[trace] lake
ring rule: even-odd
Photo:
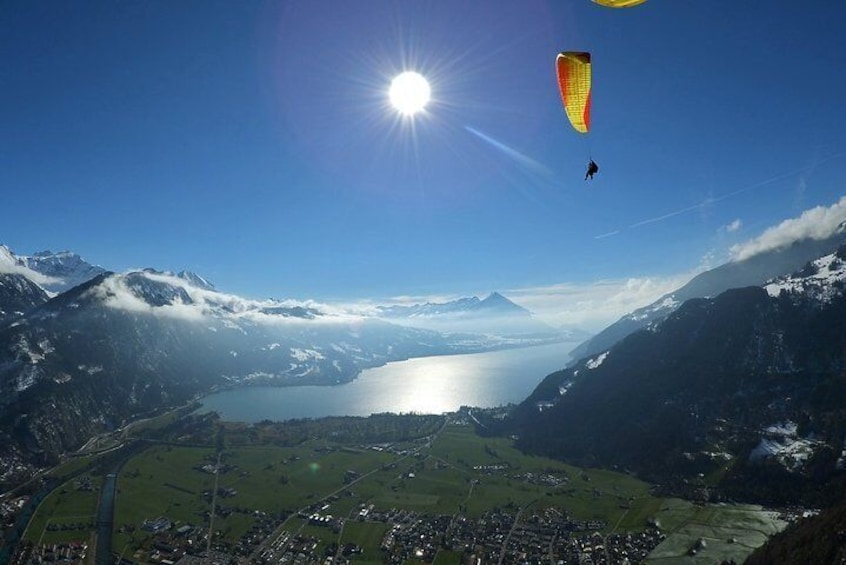
[[[491,407],[520,402],[528,396],[546,375],[564,368],[570,359],[569,353],[579,342],[565,342],[550,345],[473,354],[416,358],[365,370],[352,382],[335,386],[249,387],[225,390],[202,398],[202,412],[217,411],[223,419],[230,421],[257,422],[266,419],[317,418],[329,416],[368,416],[374,413],[442,413],[456,411],[462,406]]]

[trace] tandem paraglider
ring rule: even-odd
[[[556,61],[556,70],[559,89],[565,112],[572,127],[579,133],[588,134],[590,130],[591,118],[592,84],[591,55],[587,52],[580,52],[566,51],[558,54]],[[592,158],[590,158],[585,179],[592,178],[599,168]]]

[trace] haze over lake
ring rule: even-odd
[[[417,358],[365,370],[352,382],[336,386],[269,387],[250,387],[227,390],[202,398],[203,411],[217,411],[225,420],[251,422],[309,417],[314,418],[333,416],[367,416],[374,413],[441,413],[455,411],[461,406],[491,407],[523,401],[545,376],[565,367],[570,358],[568,353],[579,343],[563,342],[558,344],[474,354]]]

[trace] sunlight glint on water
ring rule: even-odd
[[[461,405],[491,407],[524,400],[546,375],[564,367],[569,359],[568,353],[578,343],[562,343],[553,345],[467,355],[427,357],[394,363],[365,371],[352,383],[331,387],[253,387],[229,390],[203,398],[204,410],[219,411],[224,419],[251,422],[309,417],[342,416],[363,416],[383,412],[408,413],[441,413],[457,410]]]

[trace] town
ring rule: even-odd
[[[365,562],[399,563],[553,563],[630,564],[642,562],[672,535],[673,551],[719,557],[716,562],[741,561],[751,548],[767,539],[758,530],[766,512],[745,508],[725,508],[655,496],[651,486],[624,474],[574,467],[543,458],[524,456],[512,448],[510,438],[478,437],[466,412],[442,416],[384,415],[367,419],[322,420],[239,425],[222,422],[213,417],[186,417],[137,433],[124,452],[113,449],[101,455],[76,458],[49,490],[30,488],[35,493],[8,497],[0,502],[4,524],[17,524],[27,508],[31,513],[10,564],[102,564],[93,558],[104,522],[101,512],[108,471],[117,465],[114,520],[105,524],[114,533],[105,563],[183,565],[203,563],[272,565],[277,563],[322,564]],[[719,541],[706,543],[695,530],[685,533],[685,526],[733,511],[737,526]],[[773,534],[784,525],[783,517],[770,519]]]

